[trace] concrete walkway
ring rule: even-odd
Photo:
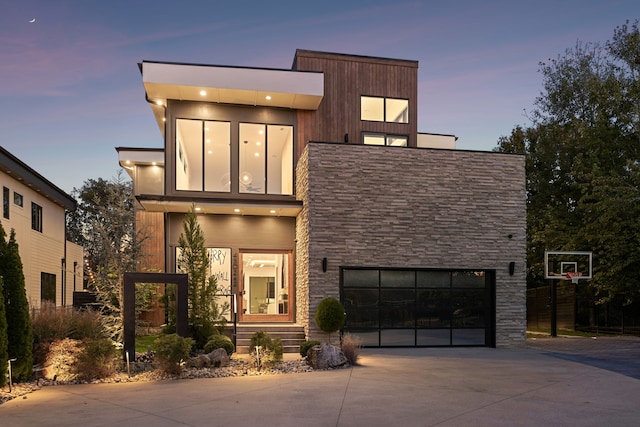
[[[0,424],[8,426],[221,426],[462,426],[636,426],[640,424],[640,380],[608,370],[549,355],[549,349],[432,348],[428,349],[363,349],[360,366],[341,370],[272,376],[187,380],[141,383],[82,385],[47,387],[23,398],[15,399],[0,406]]]

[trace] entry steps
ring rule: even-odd
[[[281,338],[284,353],[299,353],[301,345],[306,339],[303,326],[291,323],[285,323],[281,324],[275,323],[252,323],[248,324],[244,323],[237,325],[236,332],[236,353],[241,354],[248,354],[252,336],[257,332],[262,331],[267,332],[271,338]]]

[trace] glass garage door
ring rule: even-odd
[[[364,347],[495,346],[495,275],[493,271],[479,270],[387,269],[357,268],[341,268],[341,299],[347,315],[344,331],[362,338]]]

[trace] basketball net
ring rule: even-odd
[[[566,275],[567,280],[572,280],[570,281],[574,284],[577,284],[582,276],[582,273],[580,272],[568,272]]]

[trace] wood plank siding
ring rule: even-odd
[[[297,153],[301,153],[309,140],[328,142],[344,142],[347,134],[349,143],[362,144],[364,132],[369,132],[408,136],[408,146],[416,146],[417,124],[417,79],[418,61],[413,61],[298,50],[292,68],[299,71],[320,71],[324,73],[324,97],[317,111],[297,111]],[[370,96],[405,99],[409,100],[409,123],[397,123],[362,121],[360,117],[360,96]]]
[[[140,210],[136,212],[136,223],[139,233],[146,238],[142,244],[142,256],[140,261],[138,270],[141,272],[165,272],[165,252],[164,247],[165,241],[164,213],[160,212],[152,212]],[[151,310],[140,314],[141,320],[148,322],[149,326],[157,327],[165,323],[165,315],[163,307],[156,298],[153,303]],[[158,284],[157,291],[160,295],[164,294],[164,284]]]

